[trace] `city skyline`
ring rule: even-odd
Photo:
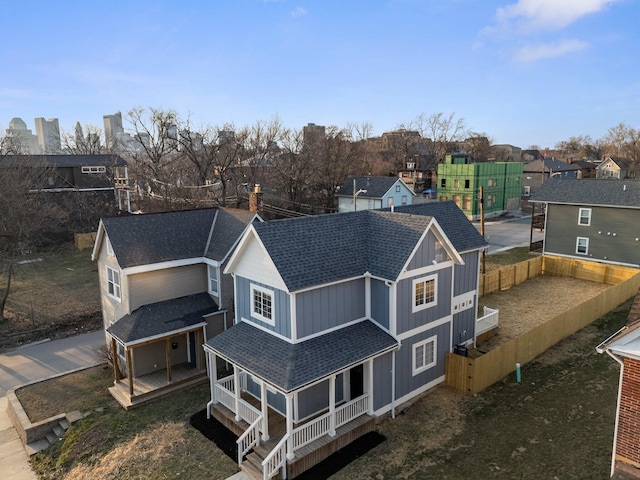
[[[11,73],[0,78],[0,129],[5,130],[13,117],[20,117],[32,127],[34,118],[58,118],[61,130],[72,131],[77,121],[102,127],[103,115],[125,112],[134,107],[171,109],[197,126],[207,124],[221,126],[230,121],[239,127],[278,116],[286,127],[300,129],[308,123],[343,127],[350,123],[372,123],[374,137],[414,120],[419,114],[452,113],[465,119],[469,129],[488,134],[495,143],[548,147],[571,136],[590,135],[595,141],[620,122],[636,128],[639,102],[635,45],[639,44],[635,23],[640,7],[630,0],[553,1],[549,0],[450,0],[436,1],[407,0],[364,2],[245,0],[234,2],[190,2],[177,6],[167,1],[150,2],[142,0],[121,9],[118,5],[14,3],[6,6],[8,22],[5,37],[13,40],[0,54]]]

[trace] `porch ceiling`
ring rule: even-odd
[[[124,316],[108,328],[107,332],[124,345],[136,343],[142,340],[169,335],[189,327],[204,323],[203,316],[213,313],[220,309],[207,292],[188,296],[143,306],[135,310],[132,314]]]
[[[282,390],[286,392],[290,392],[361,362],[376,355],[394,349],[399,343],[390,335],[372,322],[367,320],[296,344],[292,344],[242,321],[228,330],[207,341],[206,347],[226,359]]]

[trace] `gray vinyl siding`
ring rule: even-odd
[[[298,339],[329,329],[333,328],[364,317],[366,313],[365,302],[365,278],[354,280],[332,285],[296,294],[296,318]]]
[[[640,264],[640,241],[635,240],[640,237],[640,210],[636,209],[584,206],[591,209],[591,224],[587,226],[578,224],[578,217],[580,206],[549,204],[547,211],[547,219],[544,249],[545,253],[565,255],[593,260],[638,265]],[[576,237],[584,237],[589,238],[588,255],[576,254]]]
[[[373,399],[374,411],[379,409],[391,403],[392,399],[392,391],[391,387],[392,381],[392,364],[393,352],[390,352],[382,356],[375,358],[373,364]]]
[[[372,319],[387,329],[389,328],[389,289],[383,280],[371,279],[370,283],[371,293],[371,315]]]
[[[472,291],[477,289],[479,255],[477,251],[461,254],[465,265],[460,265],[456,264],[454,267],[454,296],[457,296],[467,292]]]
[[[167,360],[166,355],[166,342],[165,340],[135,347],[132,351],[132,356],[134,377],[148,374],[160,369],[165,369]],[[171,366],[188,362],[187,347],[187,334],[171,337],[170,341],[175,347],[170,350],[170,358]]]
[[[298,395],[298,420],[308,417],[327,409],[329,405],[329,381],[326,380],[299,392]]]
[[[238,319],[242,318],[250,321],[266,329],[277,333],[291,339],[291,325],[290,298],[288,293],[270,286],[244,278],[236,275],[236,288],[238,311],[237,313]],[[271,325],[251,316],[251,306],[253,300],[251,296],[251,284],[263,287],[274,292],[273,305],[275,317],[275,326]]]
[[[207,291],[207,269],[205,264],[197,264],[141,273],[127,276],[129,287],[129,307],[132,312],[141,306]]]
[[[407,339],[403,340],[401,349],[396,354],[396,398],[402,397],[432,381],[444,375],[445,371],[446,354],[449,350],[450,340],[450,326],[448,322],[433,329],[431,329]],[[412,375],[413,355],[413,345],[434,335],[437,336],[437,346],[436,365],[429,369],[414,376]]]
[[[420,268],[426,266],[431,265],[433,260],[436,258],[436,245],[439,243],[435,236],[432,232],[428,232],[425,238],[410,261],[407,268],[409,270]]]
[[[452,345],[460,344],[472,339],[475,338],[476,308],[470,308],[459,313],[453,315],[453,332]]]
[[[283,415],[286,415],[286,399],[282,393],[278,392],[272,392],[267,389],[267,403],[269,406]],[[257,399],[261,399],[261,389],[260,385],[253,380],[251,376],[247,376],[247,391],[251,394]]]
[[[128,277],[122,275],[120,267],[115,256],[107,254],[107,237],[105,236],[102,243],[97,261],[99,278],[100,291],[104,328],[107,328],[125,315],[129,313],[128,301],[129,297],[128,292]],[[107,277],[107,266],[120,273],[121,298],[120,302],[108,295]]]
[[[397,333],[400,334],[447,316],[451,314],[451,282],[452,268],[448,267],[424,275],[420,275],[403,280],[398,283],[397,290]],[[432,275],[437,275],[437,305],[412,313],[412,306],[414,302],[413,279]]]

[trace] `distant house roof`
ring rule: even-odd
[[[245,322],[241,322],[207,341],[206,347],[285,392],[290,392],[361,362],[367,359],[398,347],[398,341],[371,321],[366,320],[299,343],[293,344],[255,327]]]
[[[356,181],[356,192],[360,190],[367,190],[358,195],[359,198],[367,198],[378,199],[383,198],[388,191],[398,182],[405,186],[408,191],[414,194],[414,192],[400,179],[396,177],[368,176],[370,177],[349,177],[346,181],[340,188],[336,196],[353,196],[354,191],[353,186],[354,178]]]
[[[580,169],[579,167],[573,164],[566,163],[561,161],[554,158],[545,158],[543,159],[535,160],[524,164],[523,168],[523,172],[542,172],[543,165],[544,163],[544,172],[557,172],[576,171]]]
[[[561,178],[550,178],[531,196],[530,202],[542,202],[564,204],[620,207],[629,208],[640,208],[640,181],[609,179],[583,179]]]
[[[232,209],[212,208],[206,209],[168,212],[103,218],[101,222],[111,243],[115,255],[121,268],[125,268],[193,258],[207,257],[222,262],[238,240],[247,225],[257,216],[253,213]]]
[[[606,157],[596,168],[600,169],[602,165],[605,165],[609,160],[616,164],[619,168],[623,169],[627,169],[633,164],[633,160],[631,159],[619,157]]]
[[[127,162],[118,155],[9,155],[4,157],[0,165],[19,167],[24,166],[38,167],[42,166],[51,167],[70,167],[93,166],[126,166]]]
[[[435,218],[457,251],[461,253],[486,247],[488,244],[458,206],[451,200],[439,202],[429,202],[417,204],[394,207],[395,212],[408,214],[430,216]]]
[[[152,338],[165,336],[171,333],[206,324],[203,317],[219,310],[218,306],[206,292],[142,306],[130,314],[123,317],[107,328],[107,332],[124,345],[134,344],[138,341]]]
[[[575,160],[570,164],[578,166],[580,169],[585,170],[593,170],[598,167],[597,166],[598,164],[589,161],[583,160]]]

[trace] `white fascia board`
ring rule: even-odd
[[[206,263],[206,259],[203,257],[192,258],[156,263],[124,268],[122,271],[122,275],[129,275],[154,271],[177,267]]]
[[[245,227],[242,233],[233,243],[233,244],[227,253],[223,257],[219,262],[221,266],[233,252],[247,231],[256,218],[261,222],[265,221],[256,213]]]
[[[147,337],[131,342],[122,343],[126,347],[134,347],[139,344],[174,336],[179,334],[184,333],[191,331],[196,330],[201,327],[207,325],[207,322],[203,321],[193,325],[169,332],[163,334],[159,334],[154,336]]]
[[[252,236],[257,237],[255,230],[251,224],[250,224],[248,229],[246,229],[238,242],[236,247],[231,256],[223,272],[223,273],[227,274],[231,273],[232,274],[241,252],[244,247],[248,242],[251,235]]]
[[[398,180],[407,190],[412,196],[416,196],[416,193],[400,178],[398,178]],[[393,184],[395,186],[397,182]]]
[[[98,257],[100,251],[102,240],[105,235],[105,231],[102,219],[100,219],[99,225],[94,245],[91,256],[92,261],[96,261]]]

